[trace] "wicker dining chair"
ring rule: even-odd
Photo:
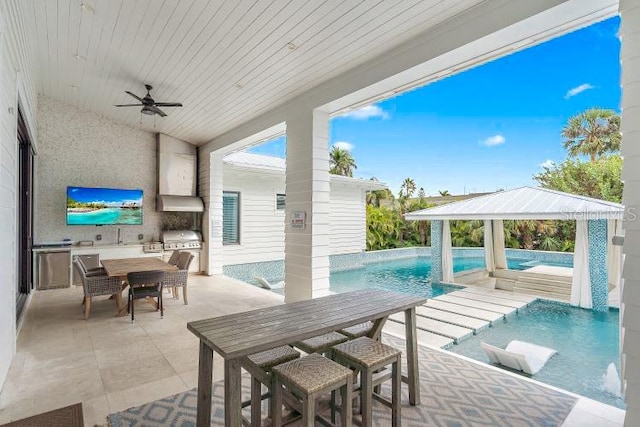
[[[134,322],[135,300],[150,297],[158,298],[156,312],[159,308],[161,315],[161,319],[163,316],[163,305],[162,294],[163,282],[165,278],[165,271],[155,270],[154,271],[132,272],[127,274],[127,281],[129,286],[128,310],[131,314],[131,321]]]
[[[75,269],[81,277],[84,291],[84,315],[85,319],[88,319],[90,313],[92,297],[107,295],[111,296],[112,295],[121,296],[122,290],[122,280],[117,277],[111,277],[105,274],[95,274],[89,275],[80,260],[76,258],[73,263]],[[116,303],[118,310],[120,307],[118,306],[121,298],[115,298]]]
[[[178,271],[168,271],[162,286],[171,289],[173,294],[174,298],[178,299],[177,288],[182,286],[184,305],[188,304],[187,294],[188,274],[189,267],[194,257],[193,253],[186,251],[180,252],[180,255],[177,264]]]
[[[168,264],[173,265],[177,265],[181,252],[180,250],[174,250],[171,255],[168,261],[167,260]]]

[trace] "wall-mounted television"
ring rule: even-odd
[[[121,189],[81,187],[67,186],[67,210],[66,219],[67,225],[141,225],[143,221],[143,191],[139,189]]]

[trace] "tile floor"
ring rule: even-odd
[[[166,293],[164,320],[147,304],[141,300],[136,307],[136,323],[131,323],[129,317],[114,318],[115,303],[105,297],[93,298],[91,318],[87,321],[83,319],[81,301],[82,287],[34,292],[18,338],[17,349],[8,377],[0,394],[0,424],[75,403],[83,402],[85,422],[87,426],[106,425],[106,415],[193,388],[197,385],[198,341],[186,328],[186,322],[199,319],[255,309],[284,302],[281,296],[223,276],[196,276],[190,276],[189,295],[189,306],[172,299]],[[623,426],[624,411],[581,397],[578,403],[565,422],[564,426]],[[214,380],[222,379],[222,360],[214,356]]]

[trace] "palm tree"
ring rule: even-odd
[[[440,197],[441,196],[449,196],[450,194],[448,190],[439,190]]]
[[[612,110],[596,108],[592,108],[570,118],[562,131],[563,145],[567,149],[570,156],[577,157],[580,155],[589,155],[591,162],[595,162],[597,158],[606,153],[619,151],[621,139],[620,128],[620,117]]]
[[[412,178],[408,177],[403,182],[400,188],[400,197],[409,198],[413,195],[416,189],[416,185],[414,180]]]
[[[332,174],[353,177],[353,170],[358,168],[354,159],[349,151],[333,146],[330,155],[330,173]]]
[[[394,196],[392,192],[387,188],[380,190],[375,190],[367,192],[366,197],[366,204],[380,208],[382,200],[393,200]],[[378,182],[378,178],[373,177],[369,179],[372,181]]]

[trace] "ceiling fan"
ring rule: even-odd
[[[141,113],[148,115],[154,115],[156,114],[162,117],[166,117],[168,115],[157,107],[180,107],[184,106],[180,103],[174,102],[156,102],[150,95],[150,90],[153,89],[151,85],[145,84],[145,88],[147,89],[147,94],[142,98],[141,98],[129,91],[124,91],[129,95],[140,101],[140,104],[124,104],[114,105],[117,107],[121,107],[142,106]]]

